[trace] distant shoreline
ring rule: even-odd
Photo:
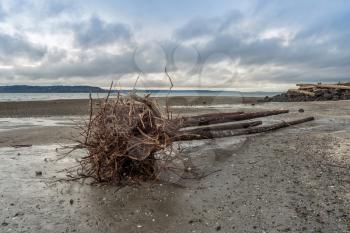
[[[17,85],[11,86],[0,86],[0,94],[70,94],[87,93],[104,94],[109,92],[109,90],[98,87],[90,86],[39,86]],[[200,89],[175,89],[171,90],[165,89],[137,89],[136,92],[144,94],[161,95],[165,95],[170,93],[173,95],[212,95],[222,95],[235,96],[239,95],[250,96],[260,96],[267,95],[269,96],[277,94],[281,92],[263,92],[259,91],[245,92],[230,90],[222,90]],[[133,91],[130,89],[122,89],[120,90],[112,89],[112,93],[127,93]]]
[[[0,93],[0,102],[9,102],[32,101],[37,101],[60,100],[89,99],[89,93]],[[197,92],[191,91],[183,92],[177,91],[169,93],[170,92],[159,92],[161,91],[151,93],[147,92],[143,92],[139,91],[138,94],[143,95],[149,94],[153,97],[158,98],[169,96],[170,97],[182,97],[180,98],[189,97],[195,98],[202,97],[236,97],[241,98],[254,97],[263,98],[266,96],[273,97],[275,93],[262,93],[258,92],[254,93],[226,92],[211,91],[207,92]],[[107,93],[91,93],[94,99],[107,97]],[[112,93],[112,95],[116,96],[116,93]],[[121,93],[126,94],[127,92]]]

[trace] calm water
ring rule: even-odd
[[[0,102],[13,101],[34,101],[49,100],[70,99],[88,99],[90,94],[86,93],[0,93]],[[94,98],[101,97],[101,98],[106,96],[106,94],[101,93],[103,94],[94,94],[93,96]]]
[[[0,93],[0,102],[13,101],[34,101],[49,100],[72,99],[89,99],[89,93]],[[249,97],[258,97],[271,96],[277,93],[273,93],[249,92],[249,93],[225,91],[174,91],[168,95],[170,96],[226,96]],[[151,96],[167,96],[169,91],[153,91]],[[97,94],[93,94],[93,98],[104,98],[108,94],[102,93]],[[140,93],[144,95],[144,92]]]

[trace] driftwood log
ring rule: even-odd
[[[231,114],[225,115],[227,114],[219,114],[215,116],[203,117],[188,117],[180,119],[179,118],[180,123],[179,123],[182,128],[187,127],[200,126],[204,125],[217,124],[230,122],[237,121],[247,120],[257,118],[265,117],[269,116],[282,114],[287,113],[290,111],[288,110],[274,110],[272,111],[266,111],[249,113],[235,114],[229,115]]]
[[[315,93],[308,91],[296,89],[289,89],[288,92],[293,92],[291,93],[295,92],[294,93],[302,94],[310,96],[315,96]],[[304,88],[306,87],[302,87],[300,88]],[[307,87],[309,87],[308,85]]]
[[[243,114],[245,112],[239,111],[241,112],[236,112],[220,113],[216,113],[204,114],[192,116],[183,117],[181,118],[185,121],[195,119],[199,121],[204,120],[211,118],[217,118],[230,116]]]
[[[317,84],[296,84],[296,86],[300,87],[307,86],[314,86]]]
[[[325,84],[320,84],[315,86],[318,88],[325,89],[335,89],[346,90],[350,90],[350,86],[345,85],[341,85]]]
[[[235,123],[230,123],[222,125],[212,125],[198,128],[194,129],[185,129],[181,131],[182,133],[191,134],[200,134],[208,131],[221,130],[229,130],[247,128],[257,126],[262,124],[262,121],[252,121],[254,122]]]
[[[316,87],[318,86],[322,88],[330,88],[330,89],[334,88],[338,88],[340,86],[350,86],[350,82],[342,83],[340,82],[336,84],[324,84],[320,83],[316,84],[296,84],[296,86],[301,87],[307,88]]]
[[[314,91],[312,90],[316,89],[316,85],[312,85],[308,86],[300,86],[299,89],[293,89],[296,90],[301,90]]]
[[[307,117],[309,118],[304,118],[296,120],[288,121],[282,121],[282,122],[266,126],[263,126],[238,130],[229,130],[227,129],[223,130],[201,131],[194,131],[198,134],[190,134],[178,135],[175,139],[175,141],[181,141],[196,140],[209,139],[227,137],[246,135],[253,134],[261,133],[265,132],[279,129],[287,127],[294,125],[303,123],[314,120],[314,117]]]

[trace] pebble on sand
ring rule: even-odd
[[[4,223],[3,221],[1,225],[3,226],[6,226],[10,224],[8,223],[4,221]]]
[[[42,176],[42,171],[35,171],[36,176]]]

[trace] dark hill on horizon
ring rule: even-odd
[[[109,92],[106,90],[98,87],[88,86],[38,86],[18,85],[15,85],[11,86],[0,86],[0,93],[104,93]]]

